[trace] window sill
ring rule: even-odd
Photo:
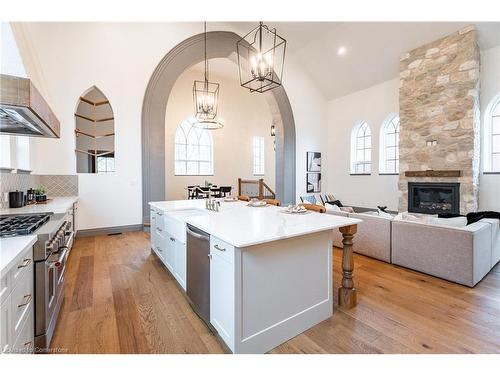
[[[351,176],[369,176],[372,174],[370,173],[350,173]]]
[[[496,172],[482,172],[483,175],[500,175],[500,171]]]
[[[190,175],[186,174],[174,174],[175,177],[210,177],[215,175],[213,174],[200,175],[198,174]]]
[[[18,169],[20,168],[16,169],[16,173],[19,174],[30,174],[34,171],[31,170],[25,169]]]

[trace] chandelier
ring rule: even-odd
[[[217,83],[209,82],[207,51],[207,34],[206,21],[204,24],[204,59],[205,63],[204,70],[204,80],[202,81],[195,80],[193,87],[193,98],[195,110],[195,117],[197,121],[196,126],[200,128],[213,129],[219,129],[224,125],[217,118],[217,113],[219,90],[219,84]]]
[[[238,63],[240,78],[240,84],[252,92],[257,92],[262,93],[275,88],[281,86],[286,47],[286,40],[276,34],[276,29],[272,29],[260,22],[258,26],[252,30],[237,42]]]

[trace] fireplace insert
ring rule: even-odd
[[[459,214],[460,210],[460,201],[459,197],[460,183],[436,183],[408,182],[408,211],[410,212],[430,214]]]

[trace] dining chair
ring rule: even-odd
[[[233,186],[220,186],[220,193],[221,197],[226,197],[231,195],[232,187]]]
[[[280,200],[276,199],[263,199],[267,204],[277,206],[281,206],[281,204]]]
[[[196,199],[204,199],[209,197],[209,192],[211,191],[207,188],[206,188],[198,186],[195,187],[196,195]]]
[[[326,212],[326,208],[323,206],[315,204],[303,203],[301,205],[308,210],[320,213],[324,213]]]
[[[188,199],[196,199],[196,189],[197,185],[188,185],[186,189],[187,189],[188,197]]]

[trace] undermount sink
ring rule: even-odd
[[[207,211],[202,209],[183,209],[179,210],[171,211],[169,214],[175,217],[186,218],[186,217],[202,215],[207,213]]]

